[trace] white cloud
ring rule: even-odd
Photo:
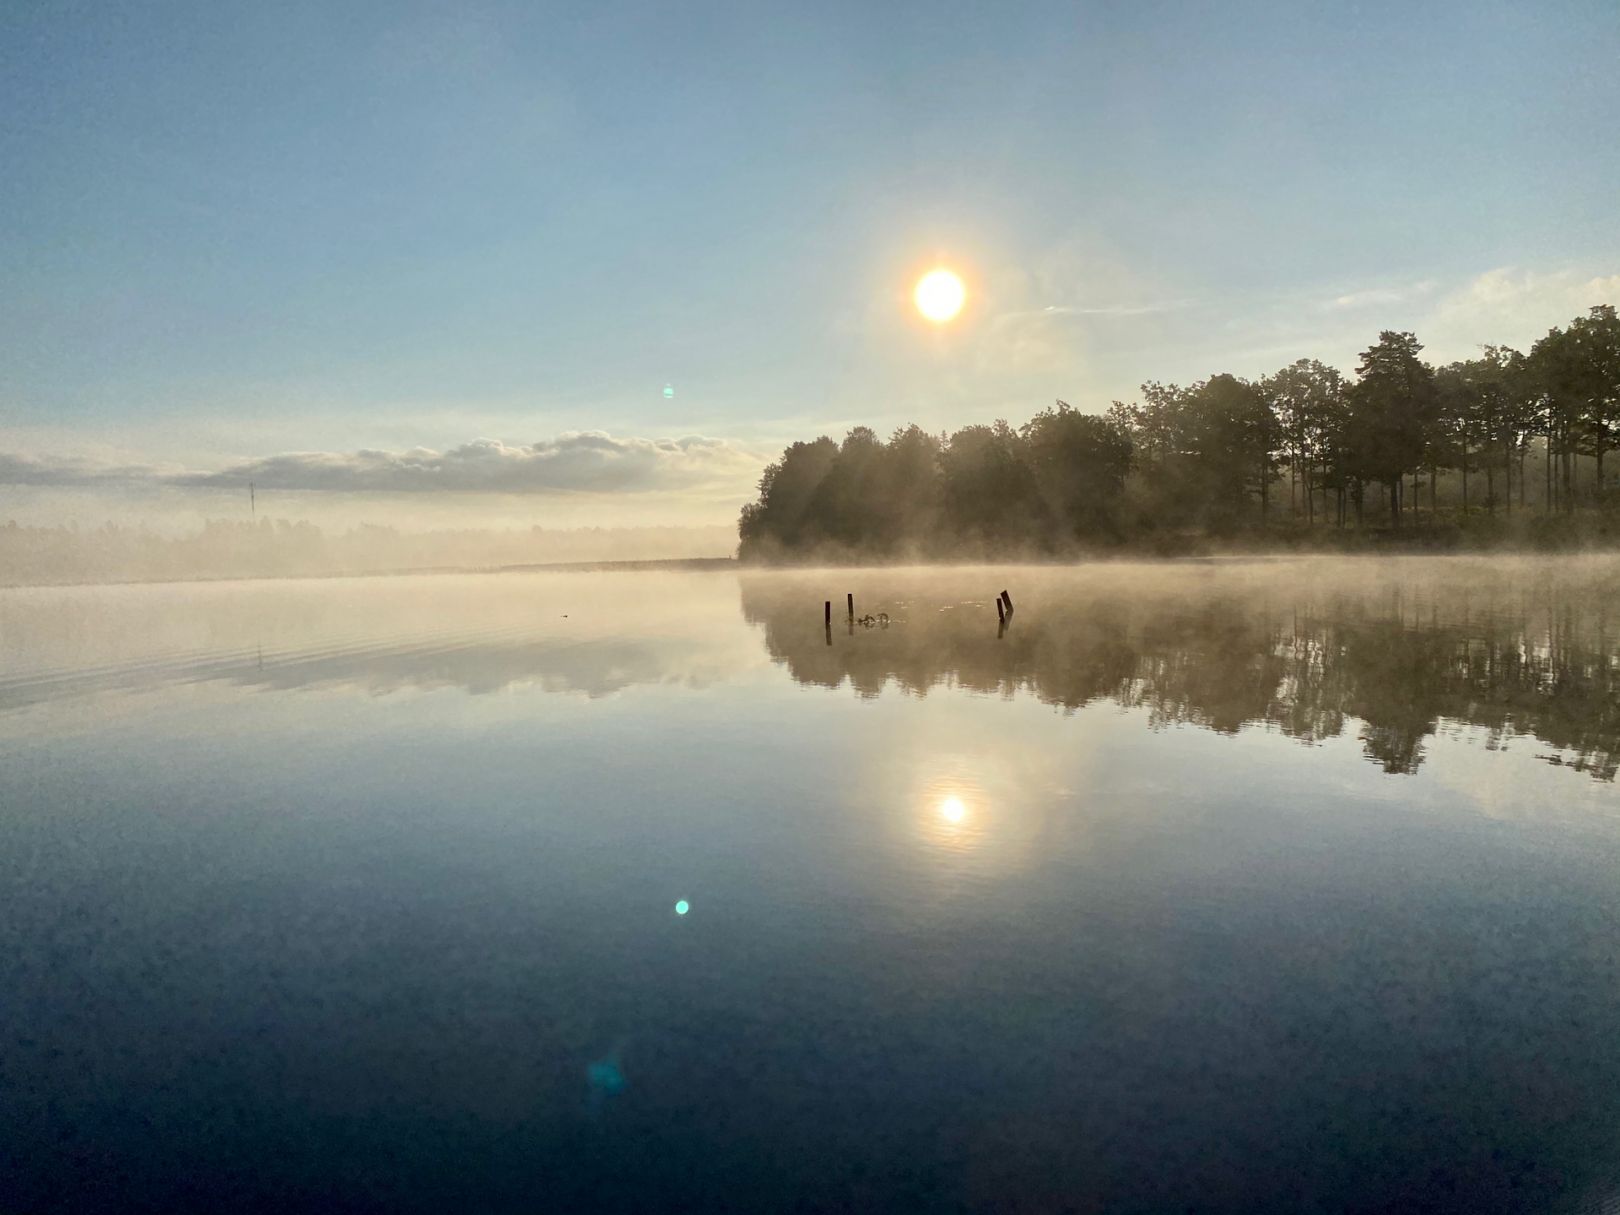
[[[1430,348],[1432,358],[1470,357],[1483,344],[1503,344],[1526,349],[1549,330],[1585,314],[1593,305],[1620,303],[1620,273],[1603,276],[1570,269],[1542,272],[1505,266],[1482,273],[1437,300],[1432,314],[1417,331]]]

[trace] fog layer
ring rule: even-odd
[[[735,546],[728,527],[669,527],[549,529],[450,529],[414,532],[373,525],[328,531],[306,521],[262,518],[252,521],[211,520],[196,530],[174,535],[110,523],[97,528],[0,526],[0,585],[13,585],[295,576],[433,569],[483,569],[526,564],[726,557]]]

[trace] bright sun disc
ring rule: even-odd
[[[946,269],[940,268],[931,271],[922,277],[916,285],[914,296],[917,307],[924,317],[936,323],[943,323],[955,317],[961,309],[965,300],[965,288],[961,279],[954,273]]]
[[[943,818],[952,823],[961,823],[966,816],[966,809],[962,801],[959,797],[953,795],[945,798],[940,804],[939,811]]]

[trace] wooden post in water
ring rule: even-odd
[[[998,622],[1005,623],[1005,609],[1002,599],[998,596],[995,601],[998,615]]]
[[[1013,605],[1009,593],[1004,589],[1001,593],[1001,598],[1005,603],[1006,609],[1009,614],[1013,611]]]
[[[831,612],[831,601],[825,601],[824,608],[824,625],[830,630]]]
[[[849,620],[854,621],[855,615],[852,593],[847,593],[847,610]]]

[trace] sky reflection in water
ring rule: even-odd
[[[346,1205],[361,1209],[768,1209],[845,1204],[878,1209],[1255,1209],[1262,1205],[1463,1210],[1599,1209],[1620,1176],[1617,750],[1616,562],[1259,563],[1007,571],[552,575],[0,592],[0,991],[0,1206]],[[848,593],[891,628],[822,630],[821,603]],[[1019,607],[999,638],[992,596],[1005,585]]]

